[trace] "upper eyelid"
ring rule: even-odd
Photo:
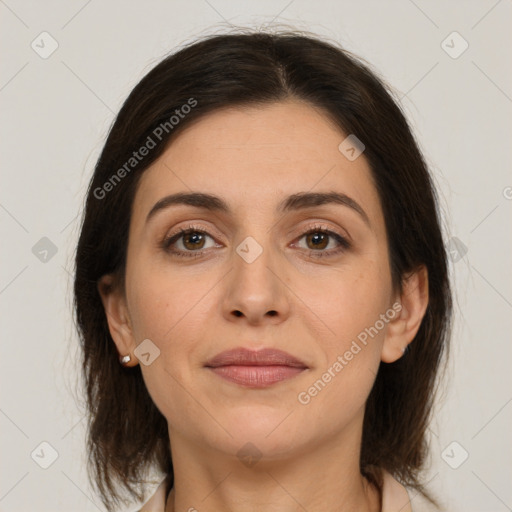
[[[298,230],[300,235],[313,229],[319,229],[333,232],[345,238],[352,239],[345,229],[333,227],[324,221],[319,221],[317,220],[312,222],[312,224],[308,224],[299,228],[294,228],[287,231],[286,235],[290,235],[294,231]],[[194,221],[188,221],[190,222],[175,229],[166,231],[165,239],[181,233],[184,231],[190,231],[192,230],[203,231],[212,236],[211,230],[218,233],[218,229],[200,225],[194,225]]]

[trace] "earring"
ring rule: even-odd
[[[128,364],[131,360],[131,356],[128,354],[129,355],[120,356],[119,359],[120,363],[124,366],[127,366],[127,362]]]

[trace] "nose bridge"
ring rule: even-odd
[[[279,268],[279,253],[272,247],[271,238],[271,232],[267,229],[262,228],[245,237],[235,248],[233,263],[233,270],[230,274],[230,284],[226,299],[226,313],[230,315],[235,314],[240,317],[240,312],[252,322],[260,321],[266,316],[287,316],[288,308],[286,293],[282,282],[283,278],[278,275],[283,270]]]
[[[238,258],[235,258],[235,271],[249,276],[257,274],[263,277],[269,272],[267,266],[272,266],[272,262],[278,256],[273,245],[273,230],[268,227],[272,222],[272,218],[262,215],[260,210],[257,214],[253,213],[251,214],[245,213],[241,214],[241,239],[235,247],[235,253]]]
[[[234,277],[236,282],[250,284],[253,295],[260,294],[269,288],[274,291],[275,286],[274,282],[275,276],[269,269],[274,265],[277,255],[271,246],[271,240],[269,234],[262,231],[254,236],[250,235],[245,237],[235,248],[236,257],[234,259]]]

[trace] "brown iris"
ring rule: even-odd
[[[324,244],[322,245],[315,244],[315,249],[324,249],[328,244],[328,240],[329,236],[327,234],[323,233],[314,232],[307,235],[306,236],[307,243],[308,243],[313,240],[316,242],[317,241],[323,236],[323,240]]]
[[[195,249],[202,249],[204,242],[204,234],[196,232],[190,232],[192,233],[187,233],[183,235],[183,245],[188,249],[194,250]],[[186,244],[191,243],[190,247]],[[199,244],[202,242],[202,245]]]

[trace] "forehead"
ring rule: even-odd
[[[134,206],[134,217],[145,217],[157,201],[168,194],[195,191],[207,192],[222,197],[238,211],[272,209],[286,196],[300,192],[316,192],[337,191],[354,198],[377,224],[380,213],[379,201],[368,164],[364,154],[351,161],[338,148],[348,135],[340,130],[323,111],[303,102],[288,101],[259,106],[222,109],[206,115],[185,128],[172,142],[163,154],[144,173],[139,183]]]

